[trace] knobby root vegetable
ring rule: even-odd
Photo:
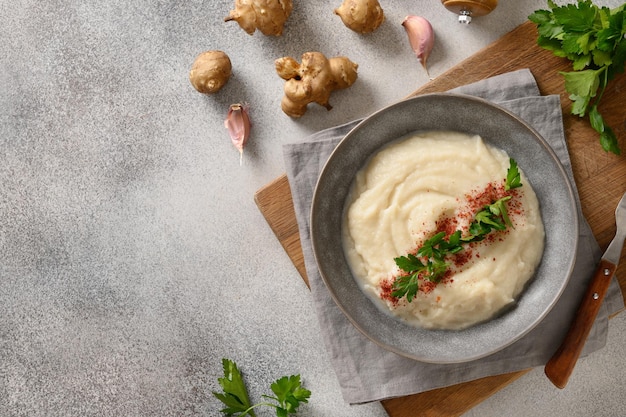
[[[305,114],[308,104],[314,102],[324,107],[328,110],[332,109],[329,100],[332,91],[347,88],[356,81],[358,65],[352,62],[346,57],[335,57],[328,59],[320,52],[307,52],[302,55],[301,63],[290,57],[279,58],[274,62],[278,75],[286,81],[284,87],[284,96],[281,103],[281,107],[284,113],[291,117],[297,118]]]
[[[224,124],[228,131],[233,145],[240,151],[240,165],[242,164],[243,158],[243,151],[248,141],[250,133],[250,125],[251,125],[248,113],[248,106],[245,104],[237,103],[229,106],[227,117]]]
[[[378,0],[344,0],[341,6],[333,11],[341,18],[345,26],[358,33],[364,34],[372,32],[378,28],[384,21],[384,12],[380,5]]]
[[[405,29],[409,39],[410,44],[416,56],[428,74],[428,70],[426,65],[427,61],[435,42],[435,36],[432,26],[428,20],[420,16],[408,15],[401,24]]]
[[[229,79],[232,73],[232,67],[231,62],[227,54],[218,50],[212,50],[201,53],[195,60],[190,71],[189,76],[190,82],[197,91],[207,94],[215,93],[223,87]]]
[[[258,29],[265,35],[281,36],[284,25],[291,13],[293,7],[292,0],[235,0],[235,9],[230,11],[229,15],[223,21],[236,21],[242,29],[251,35]]]

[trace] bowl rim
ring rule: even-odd
[[[485,99],[465,94],[443,92],[423,94],[409,97],[384,107],[364,118],[345,135],[333,150],[321,170],[315,185],[309,215],[310,232],[312,252],[321,278],[335,304],[352,325],[367,338],[381,347],[404,357],[429,363],[462,363],[486,357],[504,349],[518,341],[534,329],[550,312],[557,303],[568,284],[574,269],[579,236],[580,218],[576,195],[571,178],[553,148],[537,131],[518,115],[499,105]],[[542,148],[546,155],[552,162],[565,186],[567,197],[568,209],[572,219],[571,229],[575,240],[573,253],[569,257],[565,270],[565,277],[544,310],[540,313],[515,336],[509,339],[481,352],[453,359],[417,353],[400,348],[371,334],[356,320],[352,316],[340,298],[333,289],[333,284],[320,262],[320,251],[316,228],[317,224],[315,213],[320,205],[320,185],[335,159],[358,133],[362,129],[372,123],[378,118],[399,106],[403,106],[415,101],[432,100],[430,99],[458,100],[476,103],[490,108],[523,127],[535,140]],[[447,330],[434,330],[440,332],[458,332]],[[381,147],[392,141],[390,140],[381,145]],[[522,298],[527,289],[518,298]],[[534,275],[531,281],[536,280]],[[418,132],[419,128],[412,131]],[[422,329],[427,332],[432,330]]]

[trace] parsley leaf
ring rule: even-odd
[[[417,255],[428,258],[441,258],[442,254],[438,247],[438,245],[442,242],[446,235],[446,232],[439,232],[429,239],[425,241],[422,247],[418,250]]]
[[[505,184],[505,190],[508,191],[512,189],[522,187],[521,179],[521,175],[517,164],[514,159],[510,158],[509,161],[509,169],[507,170],[507,174]]]
[[[501,218],[503,222],[506,226],[513,227],[513,225],[509,218],[506,206],[506,202],[510,200],[512,196],[507,196],[498,200],[492,204],[488,207],[490,212],[497,218]]]
[[[576,112],[572,111],[573,114],[584,116],[591,98],[595,97],[599,86],[600,86],[600,73],[605,70],[599,69],[601,70],[586,70],[574,72],[559,72],[565,78],[565,89],[571,94],[569,98],[573,99],[576,103],[585,103],[578,105]]]
[[[286,417],[290,414],[295,414],[301,403],[307,403],[312,392],[301,386],[300,375],[285,376],[272,383],[270,387],[275,396],[262,395],[266,399],[274,401],[272,402],[263,402],[252,405],[249,399],[246,387],[240,372],[235,363],[228,359],[222,359],[224,374],[224,378],[218,378],[219,383],[223,389],[223,393],[213,392],[213,395],[227,406],[220,411],[228,416],[244,417],[245,416],[256,417],[253,409],[260,406],[273,407],[276,411],[277,417]]]
[[[591,0],[579,0],[578,5],[568,4],[561,7],[553,8],[553,16],[556,21],[563,26],[564,31],[568,32],[581,33],[593,30],[597,11],[597,7],[593,6]]]
[[[423,263],[416,256],[412,254],[408,254],[407,256],[402,256],[395,259],[397,266],[403,270],[410,273],[423,270],[425,267]]]
[[[487,232],[482,234],[490,233],[491,229],[500,230],[505,230],[506,226],[504,222],[497,218],[493,212],[490,209],[491,205],[482,210],[477,213],[474,220],[475,223],[481,223],[482,230]]]
[[[610,127],[605,125],[600,135],[600,142],[603,148],[607,150],[616,154],[620,154],[620,151],[616,135]]]
[[[416,295],[419,289],[419,271],[414,271],[414,272],[404,275],[397,277],[392,286],[393,290],[391,294],[392,296],[397,298],[401,298],[406,296],[407,301],[410,303]]]
[[[248,395],[246,387],[240,372],[235,362],[224,358],[222,362],[224,374],[224,378],[218,378],[219,383],[223,389],[225,393],[219,393],[213,392],[214,395],[227,406],[220,411],[228,416],[243,416],[247,415],[254,417],[255,415],[251,408],[251,404]]]
[[[271,389],[276,396],[275,397],[263,396],[266,398],[276,400],[279,404],[276,408],[276,413],[278,417],[287,417],[288,414],[295,414],[301,402],[302,403],[307,403],[311,393],[310,391],[302,387],[300,381],[300,375],[293,375],[289,377],[285,376],[277,380],[271,385]]]
[[[608,83],[616,74],[624,71],[626,60],[626,19],[625,4],[613,9],[597,6],[590,0],[578,0],[577,4],[557,5],[553,0],[547,0],[550,10],[537,10],[528,16],[529,20],[537,25],[538,33],[537,45],[552,52],[556,56],[566,58],[572,63],[573,72],[560,72],[565,80],[565,88],[572,102],[571,113],[581,117],[588,116],[593,129],[599,133],[601,146],[605,151],[621,154],[617,139],[613,131],[599,114],[597,108]]]

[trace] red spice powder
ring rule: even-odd
[[[421,282],[419,287],[419,291],[425,293],[423,294],[427,294],[433,291],[437,285],[437,283],[426,280]]]
[[[455,267],[460,268],[464,266],[470,261],[473,256],[473,252],[471,247],[467,247],[467,248],[458,253],[453,256],[452,261]]]
[[[485,206],[493,203],[497,200],[506,196],[509,195],[506,191],[504,182],[490,182],[485,188],[474,193],[466,194],[467,209],[471,214],[473,219],[474,214]]]
[[[436,221],[436,233],[445,232],[446,236],[447,237],[454,233],[458,228],[459,222],[457,218],[442,217]]]
[[[391,278],[383,280],[380,284],[380,298],[387,301],[391,302],[393,306],[398,306],[399,298],[392,296],[393,288],[393,283],[395,282],[395,278]]]

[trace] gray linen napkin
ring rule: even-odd
[[[367,339],[348,321],[333,301],[319,274],[312,250],[309,231],[309,219],[312,196],[320,172],[334,147],[359,121],[318,132],[301,142],[283,145],[289,183],[292,191],[307,272],[323,338],[340,384],[344,400],[349,403],[362,403],[412,394],[489,376],[521,370],[545,364],[560,343],[577,308],[581,296],[601,254],[588,224],[581,213],[580,237],[574,273],[569,284],[558,303],[549,314],[534,330],[512,345],[490,356],[466,363],[441,365],[419,362],[399,356],[380,347]],[[532,125],[552,146],[574,183],[564,134],[559,96],[540,96],[536,81],[529,70],[519,70],[480,81],[450,91],[481,97],[505,107]],[[583,352],[584,356],[605,346],[608,328],[608,316],[624,309],[619,283],[614,279]]]

